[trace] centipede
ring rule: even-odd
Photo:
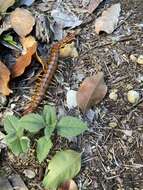
[[[75,40],[75,33],[69,33],[68,35],[58,42],[54,43],[51,48],[49,58],[45,67],[41,74],[38,78],[34,89],[34,94],[32,95],[30,103],[26,107],[26,108],[22,113],[21,115],[25,115],[32,112],[36,111],[36,110],[43,99],[46,92],[52,80],[55,73],[58,68],[58,66],[59,52],[61,48],[65,47],[65,45],[70,43]]]

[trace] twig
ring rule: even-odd
[[[136,108],[139,104],[143,102],[143,98],[142,97],[139,101],[125,111],[129,112]]]
[[[110,45],[114,45],[120,42],[123,42],[132,40],[136,40],[136,38],[132,37],[128,37],[130,36],[132,35],[129,35],[129,36],[125,36],[118,40],[114,43],[113,41],[99,45],[93,47],[82,53],[80,56],[81,57],[85,56],[85,55],[93,50],[98,48],[102,48],[107,46]]]
[[[119,27],[125,23],[125,21],[127,21],[129,17],[134,13],[132,12],[130,12],[128,16],[127,14],[127,17],[122,21],[118,24],[114,31],[118,29]]]

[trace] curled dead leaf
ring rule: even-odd
[[[34,37],[30,36],[29,36],[25,38],[23,38],[20,40],[22,44],[22,45],[25,50],[24,54],[17,58],[16,62],[13,66],[11,70],[12,77],[14,78],[19,76],[23,74],[25,70],[26,67],[30,65],[32,57],[36,52],[37,48],[37,43]]]
[[[8,85],[10,78],[10,72],[8,68],[0,61],[0,93],[1,93],[6,96],[8,96],[11,92],[12,94],[12,90],[9,89]]]
[[[78,188],[76,184],[73,180],[68,180],[70,181],[67,181],[63,184],[62,185],[58,190],[78,190]]]
[[[24,37],[29,34],[32,30],[35,23],[35,20],[31,13],[27,10],[22,8],[17,8],[11,13],[10,18],[10,19],[12,27],[19,36]]]
[[[98,35],[99,33],[104,31],[105,32],[109,34],[111,34],[113,32],[117,25],[121,9],[121,7],[120,3],[116,3],[118,4],[115,4],[110,7],[102,13],[101,17],[97,18],[96,22],[95,23],[95,30]]]
[[[84,112],[92,106],[97,104],[102,101],[102,100],[105,96],[107,92],[107,87],[104,81],[104,74],[101,72],[97,73],[97,74],[90,77],[87,77],[82,83],[77,93],[77,103],[80,109]]]

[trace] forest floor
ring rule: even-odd
[[[77,47],[79,55],[77,59],[70,60],[66,67],[62,76],[63,84],[57,84],[57,88],[53,88],[49,89],[52,95],[53,102],[57,108],[59,115],[66,115],[79,116],[88,123],[89,130],[82,135],[69,141],[60,138],[54,139],[54,149],[52,155],[57,149],[71,148],[83,153],[82,158],[82,168],[75,180],[80,190],[109,190],[113,189],[117,190],[143,190],[143,72],[142,65],[133,62],[131,55],[138,56],[143,54],[143,5],[143,0],[105,0],[92,15],[94,19],[90,22],[84,25],[80,30],[77,42]],[[83,79],[96,73],[103,70],[105,81],[108,87],[108,92],[102,102],[87,111],[84,115],[76,108],[69,110],[65,103],[67,86],[76,91]],[[23,159],[18,159],[11,154],[3,163],[3,167],[8,175],[13,172],[20,174],[25,182],[29,189],[38,190],[42,189],[40,185],[39,169],[42,172],[41,168],[45,168],[46,162],[41,167],[34,158],[34,148],[29,155]],[[104,33],[99,35],[95,34],[95,20],[100,13],[108,7],[119,2],[121,3],[121,7],[120,24],[112,34],[108,35]],[[24,99],[28,92],[31,84],[28,87],[24,82],[25,88],[17,89],[22,84],[16,80],[13,84],[14,93],[10,98],[7,107],[10,110],[14,109],[17,113],[25,103]],[[140,101],[136,104],[129,104],[127,97],[127,92],[132,89],[140,93]],[[24,169],[30,169],[36,173],[36,178],[29,180],[23,174]],[[117,99],[113,100],[108,96],[115,89],[117,93]],[[49,100],[45,99],[42,104],[44,105]],[[115,38],[119,42],[112,43]],[[39,4],[36,0],[35,7]]]

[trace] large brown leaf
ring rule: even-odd
[[[104,11],[103,12],[101,16],[101,17],[98,18],[95,23],[95,30],[98,35],[99,33],[104,31],[105,32],[109,34],[113,32],[117,25],[121,9],[120,3],[118,3],[111,6],[111,7]]]
[[[107,87],[104,81],[104,76],[102,72],[97,73],[97,74],[90,77],[87,77],[82,83],[77,93],[77,103],[80,109],[84,112],[92,106],[97,104],[102,101],[102,100],[105,96],[107,92]]]
[[[16,62],[13,66],[11,70],[12,77],[14,78],[19,76],[23,74],[25,70],[26,67],[30,65],[32,58],[32,57],[36,52],[37,46],[37,42],[34,40],[36,39],[31,36],[28,37],[24,38],[21,39],[21,43],[22,43],[24,50],[25,48],[25,53],[19,57],[16,61]]]
[[[17,8],[11,13],[10,18],[10,19],[12,27],[19,36],[24,37],[29,34],[32,30],[35,23],[35,20],[31,13],[27,10],[22,8]]]
[[[8,96],[12,91],[9,89],[8,85],[10,78],[10,72],[8,68],[0,61],[0,93],[1,93],[6,96]]]

